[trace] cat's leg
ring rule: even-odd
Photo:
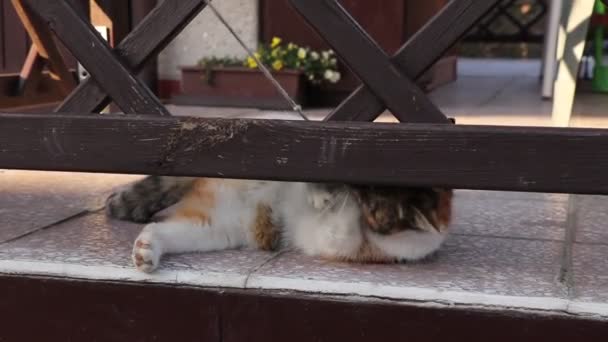
[[[234,230],[222,229],[208,225],[184,220],[170,221],[158,223],[153,223],[146,226],[135,241],[132,254],[132,258],[135,265],[139,270],[146,272],[152,272],[157,268],[162,255],[177,253],[214,251],[234,248],[239,247],[245,243],[244,238]]]
[[[227,189],[221,190],[222,180],[197,179],[194,183],[190,192],[183,198],[175,212],[166,222],[148,224],[142,231],[134,243],[132,258],[138,269],[146,272],[150,272],[157,268],[162,255],[167,254],[193,252],[203,252],[220,250],[239,247],[248,242],[243,227],[239,226],[238,202],[229,203],[231,208],[236,207],[237,214],[227,215],[225,210],[218,210],[224,203]]]

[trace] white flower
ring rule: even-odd
[[[312,74],[308,76],[308,78],[310,81],[314,80],[314,74],[313,76]]]
[[[328,60],[330,57],[330,55],[328,51],[323,51],[322,53],[322,57],[324,60]]]
[[[310,55],[312,60],[318,60],[320,56],[319,55],[317,52],[313,51]]]
[[[324,78],[330,82],[332,83],[336,83],[341,79],[341,75],[339,72],[330,70],[326,70],[324,74]]]
[[[336,58],[332,58],[329,62],[331,66],[336,66],[337,64],[337,60]]]
[[[303,48],[299,48],[299,49],[297,54],[298,58],[302,59],[306,58],[307,54],[307,50]]]
[[[335,83],[339,82],[341,79],[341,74],[338,72],[334,72],[333,75],[332,79],[330,79],[330,82]]]

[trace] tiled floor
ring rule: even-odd
[[[173,256],[163,261],[160,271],[151,276],[138,272],[130,264],[131,243],[142,226],[106,219],[100,209],[106,195],[113,189],[141,176],[132,176],[0,170],[0,273],[29,274],[124,281],[139,281],[200,286],[289,290],[429,303],[436,305],[456,305],[543,310],[574,315],[593,315],[608,320],[608,229],[608,197],[457,190],[455,202],[455,219],[451,236],[437,255],[423,263],[396,265],[357,265],[332,263],[287,252],[275,254],[251,251],[229,251],[216,253]],[[533,62],[502,67],[501,61],[494,61],[493,68],[500,67],[501,75],[490,75],[470,64],[462,64],[460,81],[435,91],[432,97],[445,112],[456,117],[459,123],[490,124],[549,125],[550,104],[539,100],[537,66]],[[608,121],[600,114],[608,96],[582,93],[577,103],[575,125],[603,127]],[[280,118],[298,118],[290,114],[243,109],[170,107],[175,113],[185,115]],[[306,113],[320,119],[327,109]]]
[[[328,262],[288,252],[275,254],[253,251],[230,251],[215,253],[172,256],[163,261],[160,272],[150,275],[141,273],[132,268],[129,256],[132,242],[142,226],[107,219],[99,209],[99,205],[109,190],[133,180],[138,176],[102,175],[21,171],[3,171],[0,175],[1,203],[3,208],[0,226],[3,241],[0,245],[0,272],[127,281],[144,281],[218,287],[278,289],[441,303],[452,305],[494,306],[599,315],[608,319],[608,271],[605,261],[608,246],[603,230],[605,221],[601,211],[608,203],[607,198],[576,196],[576,228],[578,232],[572,261],[565,257],[568,195],[525,194],[460,190],[456,193],[454,232],[437,255],[424,262],[398,265],[353,265]],[[564,269],[573,275],[572,279],[563,281]]]

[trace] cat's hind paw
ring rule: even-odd
[[[157,269],[160,260],[161,252],[159,246],[154,241],[149,234],[143,233],[135,240],[132,255],[132,259],[137,269],[146,273],[150,273]]]

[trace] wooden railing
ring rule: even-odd
[[[595,129],[504,127],[453,125],[413,82],[482,17],[500,0],[453,0],[393,57],[388,57],[335,0],[290,0],[292,4],[327,41],[364,83],[323,122],[178,118],[170,116],[159,100],[134,76],[144,63],[170,42],[206,5],[205,0],[166,0],[160,3],[138,27],[113,50],[103,40],[65,1],[21,0],[24,7],[48,26],[82,63],[92,76],[75,90],[53,115],[0,114],[0,168],[132,173],[316,181],[334,181],[502,190],[608,194],[607,164],[608,131]],[[388,108],[402,124],[375,124],[355,121],[371,121]],[[93,115],[112,99],[127,115]]]

